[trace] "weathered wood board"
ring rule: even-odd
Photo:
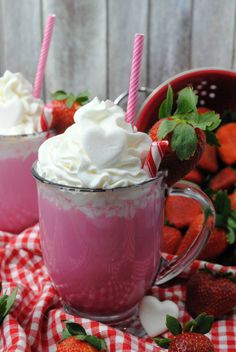
[[[143,59],[141,80],[140,85],[154,88],[169,77],[184,70],[194,67],[213,66],[236,69],[235,41],[236,26],[235,22],[236,0],[117,0],[0,0],[0,75],[7,69],[14,71],[20,71],[33,83],[38,60],[44,25],[48,14],[53,13],[57,15],[56,23],[46,69],[44,91],[46,100],[50,98],[50,92],[59,89],[75,92],[88,89],[92,96],[96,95],[103,99],[107,98],[114,99],[122,92],[128,88],[134,36],[135,32],[142,32],[145,36],[145,49]]]

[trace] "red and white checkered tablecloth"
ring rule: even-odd
[[[64,312],[56,292],[48,275],[42,259],[39,237],[39,227],[37,225],[17,235],[0,232],[0,280],[3,284],[3,290],[8,292],[17,286],[18,290],[16,301],[10,314],[6,317],[0,330],[0,350],[6,352],[13,352],[28,351],[39,352],[56,351],[56,342],[60,340],[63,327],[62,320],[66,319],[75,321],[83,325],[88,333],[104,338],[108,351],[142,352],[147,351],[159,352],[163,350],[156,346],[150,338],[137,338],[131,334],[125,333],[102,324],[82,318],[76,318]],[[236,352],[236,308],[233,313],[221,320],[214,323],[213,328],[209,335],[213,342],[216,352]],[[167,288],[156,288],[155,292],[160,300],[171,299],[177,303],[181,313],[180,317],[182,321],[186,321],[190,318],[184,309],[185,293],[184,285],[177,284]],[[189,275],[198,268],[205,266],[204,262],[195,261],[193,265],[185,273]],[[209,268],[218,271],[232,270],[236,275],[236,269],[223,267],[219,265],[207,264]]]

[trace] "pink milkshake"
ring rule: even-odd
[[[162,238],[165,186],[164,173],[151,180],[143,165],[151,144],[149,136],[144,133],[138,132],[129,123],[125,122],[125,115],[122,109],[109,101],[101,102],[96,98],[75,113],[75,123],[63,133],[44,142],[39,149],[38,159],[33,168],[33,174],[37,181],[38,191],[41,244],[46,266],[67,311],[108,323],[116,323],[129,319],[134,313],[138,304],[158,276],[161,261],[160,244]],[[167,269],[167,279],[162,277],[163,282],[178,274],[184,267],[175,263],[171,274]],[[201,202],[206,214],[211,213],[204,198],[200,198]],[[205,232],[205,241],[209,233],[209,226]],[[191,196],[198,192],[191,192]]]
[[[92,193],[88,191],[82,192],[76,189],[69,190],[58,186],[50,186],[39,181],[39,200],[41,235],[41,242],[45,263],[63,301],[69,311],[88,316],[99,320],[110,321],[127,317],[134,311],[137,304],[151,285],[156,276],[160,259],[160,239],[162,235],[163,209],[164,195],[163,176],[154,181],[148,182],[138,187],[133,186],[112,190],[100,191]]]
[[[43,105],[42,101],[33,97],[31,84],[19,73],[12,73],[7,70],[0,79],[0,200],[0,230],[14,233],[18,233],[27,227],[32,225],[38,220],[37,199],[37,195],[36,188],[31,176],[31,166],[36,157],[39,146],[48,137],[48,133],[41,132],[39,120]]]

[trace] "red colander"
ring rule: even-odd
[[[198,107],[206,107],[221,114],[224,110],[231,110],[236,111],[236,72],[228,70],[216,68],[202,68],[200,69],[195,69],[183,72],[169,79],[155,89],[153,91],[144,102],[138,114],[136,125],[138,130],[147,132],[158,119],[158,113],[160,105],[166,96],[168,85],[171,85],[175,94],[186,86],[191,85],[198,95]]]

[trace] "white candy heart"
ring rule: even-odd
[[[12,99],[3,104],[0,104],[0,128],[4,129],[6,128],[7,129],[12,127],[16,125],[21,118],[24,110],[23,105],[21,101],[17,99]]]
[[[125,137],[123,133],[118,131],[114,132],[113,131],[106,133],[102,128],[96,127],[89,127],[82,135],[82,143],[85,151],[92,163],[93,163],[100,168],[109,167],[116,163],[120,158],[124,150],[126,143]]]
[[[159,335],[167,330],[166,325],[166,316],[167,314],[178,318],[179,314],[179,310],[177,305],[173,302],[169,300],[163,301],[164,302],[159,301],[156,297],[152,296],[145,296],[142,300],[139,306],[139,317],[142,325],[145,330],[150,337],[154,337]]]

